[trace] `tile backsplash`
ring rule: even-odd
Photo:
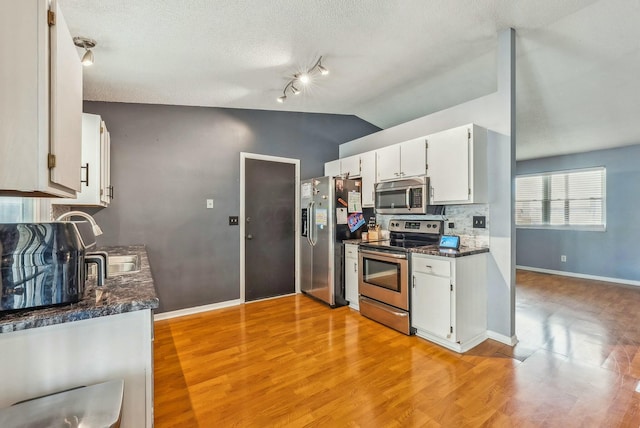
[[[446,205],[444,216],[422,215],[377,215],[376,219],[383,229],[388,229],[388,224],[391,219],[400,218],[409,220],[414,219],[440,220],[444,221],[444,234],[460,235],[461,241],[461,245],[465,246],[482,247],[489,247],[489,233],[490,227],[489,208],[489,204],[471,204],[469,205]],[[473,228],[473,216],[485,216],[486,224],[486,228]],[[453,222],[453,228],[448,227]]]

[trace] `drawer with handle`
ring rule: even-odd
[[[415,254],[412,254],[412,271],[445,277],[451,277],[451,262],[447,260],[439,260],[435,258],[430,258]]]

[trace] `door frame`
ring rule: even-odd
[[[294,222],[295,226],[294,237],[295,248],[294,253],[294,258],[295,274],[294,272],[295,293],[300,293],[300,264],[299,260],[300,246],[300,242],[299,238],[300,232],[300,218],[299,214],[300,208],[299,196],[300,188],[300,160],[296,159],[265,155],[244,152],[240,152],[240,205],[239,224],[240,228],[239,232],[240,240],[240,299],[241,303],[245,303],[245,255],[245,236],[246,232],[245,197],[245,159],[252,159],[273,162],[286,163],[295,165],[295,191]]]

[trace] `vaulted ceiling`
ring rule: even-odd
[[[267,0],[185,0],[59,0],[73,36],[96,38],[95,64],[85,69],[84,96],[86,100],[353,114],[384,129],[495,91],[497,32],[508,27],[517,29],[517,158],[524,159],[640,143],[640,24],[640,2],[636,0],[546,0],[524,1],[502,0]],[[331,74],[316,78],[300,95],[289,94],[285,103],[276,102],[292,75],[313,65],[320,55]]]

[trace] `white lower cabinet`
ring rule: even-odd
[[[359,303],[358,282],[359,278],[358,271],[358,245],[350,244],[345,244],[345,254],[344,258],[345,268],[345,297],[348,302],[349,300],[349,306],[359,311]]]
[[[460,353],[465,352],[487,339],[486,326],[487,322],[486,283],[486,253],[467,256],[454,258],[416,254],[412,254],[412,302],[411,306],[412,326],[416,331],[416,335]]]
[[[153,313],[148,309],[0,334],[0,376],[2,383],[0,390],[0,408],[8,407],[16,402],[81,386],[91,385],[115,379],[124,379],[124,396],[122,406],[122,427],[153,427]]]

